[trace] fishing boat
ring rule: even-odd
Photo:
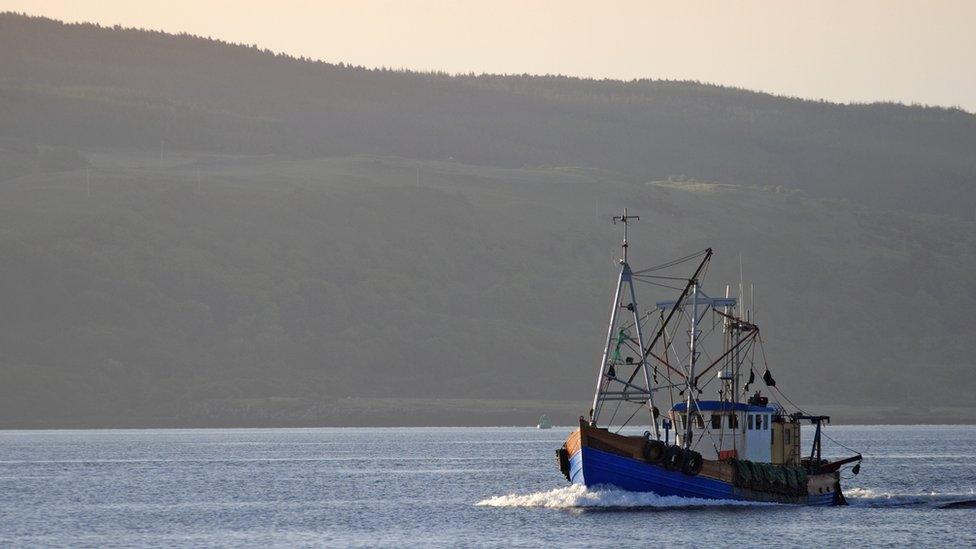
[[[702,283],[713,253],[710,248],[660,265],[634,270],[628,260],[628,226],[640,218],[625,211],[612,222],[623,225],[620,266],[592,406],[557,452],[558,467],[569,481],[589,487],[603,486],[667,496],[812,505],[845,505],[840,473],[849,467],[856,476],[862,461],[860,453],[832,461],[822,458],[822,441],[829,416],[809,414],[793,405],[777,386],[765,358],[759,327],[751,311],[744,308],[728,284],[723,297],[707,295]],[[677,293],[677,298],[656,302],[654,307],[642,308],[637,301],[637,283],[667,288]],[[801,423],[814,427],[809,455],[801,449]],[[767,395],[756,389],[760,361]]]
[[[537,425],[537,429],[543,430],[552,428],[552,424],[550,419],[547,414],[542,414]]]

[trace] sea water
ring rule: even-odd
[[[861,451],[865,459],[858,477],[845,468],[843,483],[851,506],[826,508],[706,501],[569,486],[557,469],[554,455],[570,428],[470,428],[0,431],[0,546],[134,547],[219,546],[537,546],[553,544],[576,546],[894,546],[915,545],[952,547],[976,545],[976,508],[942,509],[944,503],[976,499],[976,426],[832,426],[826,431],[837,443],[825,439],[825,455],[847,456],[841,444]]]

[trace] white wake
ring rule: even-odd
[[[936,492],[920,493],[903,493],[878,491],[867,488],[860,488],[856,487],[843,490],[849,505],[855,506],[876,507],[887,507],[931,504],[936,505],[959,501],[976,499],[976,492],[972,489],[967,493],[940,493]]]
[[[487,498],[475,504],[479,506],[498,507],[537,507],[561,509],[586,508],[677,508],[727,506],[778,505],[774,503],[751,502],[730,500],[714,500],[673,496],[661,496],[651,493],[632,492],[611,488],[589,489],[581,485],[574,484],[568,486],[547,491],[527,494],[512,494]]]

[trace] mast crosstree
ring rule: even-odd
[[[628,243],[628,228],[631,220],[639,221],[641,217],[634,215],[629,215],[627,208],[625,208],[622,216],[613,216],[612,220],[615,226],[619,220],[624,226],[624,236],[621,247],[622,249],[622,256],[621,263],[626,264],[628,260],[628,256],[627,251],[629,246]]]

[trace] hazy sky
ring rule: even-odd
[[[749,2],[633,2],[493,0],[474,2],[422,0],[380,1],[336,1],[170,0],[163,2],[123,0],[0,0],[0,8],[74,21],[90,21],[197,34],[335,62],[456,72],[553,73],[594,77],[692,79],[804,97],[846,101],[890,100],[962,107],[976,113],[976,0]]]

